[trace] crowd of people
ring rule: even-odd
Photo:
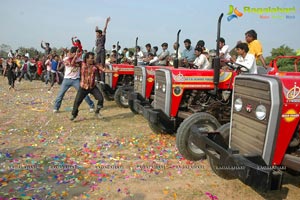
[[[55,100],[53,111],[55,113],[59,111],[64,96],[70,87],[74,87],[78,91],[74,105],[71,119],[74,120],[78,114],[78,108],[84,98],[88,104],[91,111],[95,111],[96,115],[100,116],[99,112],[103,105],[103,98],[101,93],[95,85],[95,81],[104,81],[104,72],[111,72],[105,66],[116,63],[122,63],[142,65],[169,66],[174,65],[175,59],[178,59],[179,67],[187,68],[208,69],[212,67],[210,58],[212,58],[209,51],[205,46],[205,42],[199,39],[194,48],[190,39],[185,39],[183,43],[184,47],[183,51],[180,50],[180,44],[176,42],[172,45],[173,49],[171,53],[168,49],[169,45],[165,42],[161,44],[161,50],[158,54],[158,46],[153,46],[149,43],[145,45],[145,51],[142,51],[140,46],[136,46],[134,51],[130,50],[126,47],[121,50],[121,46],[113,45],[110,51],[105,50],[106,32],[111,17],[107,17],[103,30],[96,27],[96,39],[94,52],[88,52],[84,50],[80,40],[75,35],[71,39],[72,48],[66,49],[59,55],[51,48],[49,42],[41,41],[41,48],[44,49],[44,54],[30,57],[29,53],[20,54],[17,49],[14,53],[11,49],[5,59],[1,57],[0,64],[1,73],[7,77],[9,86],[9,90],[15,90],[15,81],[20,82],[24,78],[30,81],[37,79],[44,80],[46,85],[48,85],[48,92],[52,94],[52,89],[55,83],[61,84],[60,90]],[[243,65],[247,68],[249,73],[257,73],[257,67],[256,62],[259,60],[263,67],[267,68],[263,55],[262,46],[257,38],[257,34],[254,30],[250,30],[245,33],[245,42],[238,42],[235,48],[235,55],[231,55],[229,46],[225,42],[224,38],[219,38],[219,55],[222,60],[233,62]],[[96,108],[93,102],[87,94],[91,93],[98,101]]]
[[[184,47],[183,51],[180,50],[180,45],[176,41],[173,45],[173,50],[169,51],[168,47],[168,43],[164,42],[161,46],[161,51],[158,55],[158,47],[156,46],[152,47],[150,43],[145,45],[145,51],[141,51],[141,47],[137,46],[135,50],[129,50],[126,46],[122,51],[120,46],[113,45],[111,53],[106,55],[106,64],[113,63],[121,63],[134,64],[135,59],[137,61],[137,65],[145,65],[174,66],[174,62],[175,58],[179,60],[179,67],[202,69],[208,69],[212,68],[211,58],[217,52],[210,52],[205,46],[205,41],[201,40],[198,41],[194,47],[190,39],[185,39],[183,43]],[[245,42],[239,41],[234,48],[233,55],[229,45],[225,44],[225,39],[221,37],[219,40],[219,56],[221,59],[221,65],[224,66],[226,62],[236,62],[245,66],[250,72],[257,73],[256,64],[258,60],[262,66],[267,69],[268,67],[265,62],[261,43],[257,39],[257,34],[254,30],[250,30],[245,33]],[[250,59],[251,56],[245,56],[248,54],[254,55],[254,59]],[[241,48],[247,54],[240,52]],[[246,46],[249,48],[244,48]]]

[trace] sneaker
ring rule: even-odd
[[[90,113],[94,112],[94,108],[90,108],[89,111]]]
[[[71,121],[75,120],[76,117],[72,115],[70,119]]]
[[[58,110],[54,109],[53,112],[54,113],[58,113]]]

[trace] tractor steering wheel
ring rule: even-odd
[[[190,69],[198,69],[198,66],[196,65],[190,65]]]
[[[249,69],[243,65],[242,65],[238,63],[229,62],[225,62],[226,65],[230,68],[236,71],[247,72],[249,72]]]

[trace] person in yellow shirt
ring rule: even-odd
[[[22,55],[17,55],[15,58],[15,62],[17,66],[16,73],[16,77],[19,77],[21,73],[21,68],[23,64],[23,62],[21,56]]]
[[[263,67],[267,69],[269,67],[266,64],[265,60],[263,56],[263,49],[261,44],[259,40],[257,40],[257,35],[256,31],[252,29],[252,30],[247,31],[245,34],[245,38],[249,48],[249,53],[254,55],[256,59],[256,61],[260,60],[263,66]]]

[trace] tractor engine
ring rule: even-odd
[[[123,86],[126,85],[133,85],[133,83],[134,77],[131,75],[121,75],[119,79],[119,84]]]
[[[228,122],[230,120],[231,100],[231,91],[223,90],[225,91],[219,91],[216,96],[211,94],[207,91],[203,90],[187,90],[184,94],[181,103],[180,110],[188,111],[189,112],[193,113],[200,112],[204,112],[209,113],[216,117],[221,124]]]

